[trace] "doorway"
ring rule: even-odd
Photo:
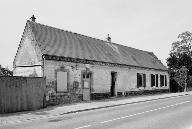
[[[115,89],[116,84],[117,74],[117,72],[111,72],[111,87],[110,91],[111,97],[115,96],[116,94],[115,90],[116,88]]]
[[[90,98],[91,90],[91,83],[92,73],[90,72],[83,72],[82,74],[83,88],[83,100],[87,101],[91,101],[90,100],[91,96]]]

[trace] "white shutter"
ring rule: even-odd
[[[67,72],[57,72],[57,91],[67,91]]]

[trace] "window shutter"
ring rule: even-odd
[[[165,74],[165,86],[167,86],[167,76]]]
[[[156,74],[156,87],[158,87],[158,74]]]
[[[64,72],[60,71],[58,72],[57,73],[57,91],[62,92],[68,91],[67,90],[67,80],[68,82],[67,77],[67,72]]]
[[[162,75],[160,75],[160,86],[162,87],[164,84],[164,76]]]
[[[143,81],[144,85],[142,86],[146,87],[146,74],[143,74]]]
[[[139,73],[137,73],[137,88],[139,88]]]

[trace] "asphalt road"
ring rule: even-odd
[[[4,129],[192,129],[192,96],[190,95],[188,96],[183,96],[172,98],[163,99],[151,101],[120,106],[103,109],[99,109],[91,111],[87,111],[78,113],[66,114],[55,118],[39,120],[34,121],[25,123],[21,123],[13,125],[8,125],[1,128]]]

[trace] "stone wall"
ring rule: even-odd
[[[47,99],[48,105],[52,105],[63,104],[69,103],[82,101],[82,88],[81,75],[81,71],[86,69],[87,68],[83,67],[83,64],[77,64],[68,62],[56,61],[51,61],[47,60],[45,61],[44,74],[46,78],[46,85],[47,95],[49,98]],[[56,72],[61,71],[63,70],[67,70],[69,73],[68,72],[69,77],[68,82],[68,91],[63,93],[57,92],[56,87]],[[74,86],[74,82],[78,82],[78,87]]]

